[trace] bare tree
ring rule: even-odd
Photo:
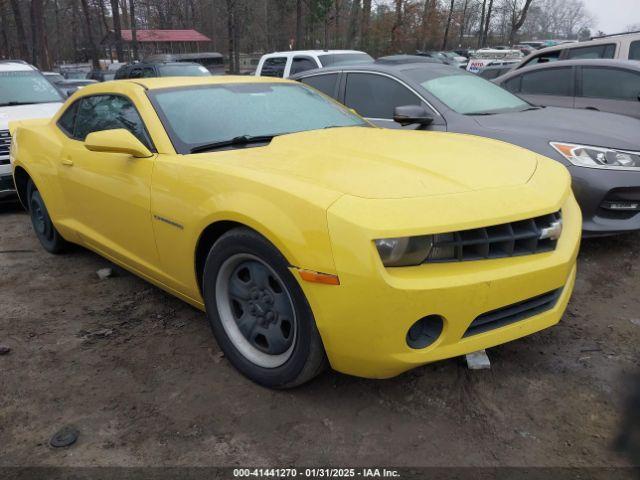
[[[93,64],[95,68],[100,68],[99,59],[99,54],[93,34],[93,29],[91,15],[91,11],[87,0],[80,0],[80,2],[85,20],[85,32],[89,47],[91,59]]]
[[[129,11],[130,23],[131,27],[132,39],[131,46],[134,60],[138,60],[138,53],[137,30],[137,26],[135,9],[134,0],[129,0]]]
[[[486,46],[491,24],[491,19],[494,2],[494,0],[489,0],[489,2],[485,18],[485,22],[484,31],[481,38],[482,42],[481,46]]]
[[[511,26],[509,35],[509,39],[510,45],[515,44],[515,37],[517,33],[523,25],[526,19],[528,12],[533,0],[526,0],[522,8],[519,8],[519,0],[511,0]]]
[[[451,0],[450,6],[447,18],[442,46],[442,50],[446,50],[447,47],[449,31],[452,19],[454,7],[455,7],[455,0]]]
[[[353,48],[357,44],[359,43],[360,16],[361,4],[361,0],[352,0],[351,9],[349,19],[349,25],[347,35],[347,44],[349,48]]]
[[[367,49],[369,44],[369,35],[371,16],[371,0],[363,0],[360,31],[361,31],[360,48]]]
[[[395,21],[392,28],[391,33],[391,43],[392,49],[394,53],[398,53],[400,50],[400,36],[401,30],[403,23],[403,0],[395,0]]]
[[[111,4],[113,23],[113,28],[115,37],[116,55],[118,62],[120,62],[123,60],[122,37],[122,33],[120,17],[120,8],[118,0],[111,0]]]
[[[19,0],[11,0],[10,2],[12,9],[15,23],[16,27],[16,32],[18,43],[18,55],[22,58],[27,58],[29,51],[25,30],[23,21],[22,16],[21,8]]]
[[[47,39],[43,14],[43,0],[31,0],[31,21],[32,43],[32,59],[34,64],[38,65],[41,70],[50,70],[51,68],[50,60],[48,50]]]

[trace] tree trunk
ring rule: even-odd
[[[402,10],[403,8],[403,0],[395,0],[395,21],[391,33],[391,45],[393,53],[399,53],[401,50],[401,45],[400,30],[402,26],[403,20]]]
[[[120,18],[120,9],[119,5],[118,0],[111,0],[113,24],[116,46],[116,56],[119,63],[123,60],[122,41],[122,32]]]
[[[481,12],[480,24],[479,28],[478,39],[477,48],[481,48],[483,44],[484,26],[485,17],[486,9],[486,4],[487,0],[483,0]]]
[[[303,0],[296,0],[296,32],[295,49],[302,49],[303,43],[303,31],[304,27],[303,22]]]
[[[462,47],[466,25],[467,19],[468,5],[468,1],[470,0],[465,0],[460,24],[459,41],[459,47]]]
[[[99,57],[99,53],[95,41],[93,37],[93,31],[91,19],[91,14],[88,3],[88,0],[80,0],[81,5],[85,19],[85,31],[87,39],[89,45],[90,53],[92,61],[94,68],[98,69],[100,68]]]
[[[136,20],[135,11],[134,0],[129,0],[129,13],[132,36],[131,46],[133,54],[133,60],[138,60],[138,53],[137,30],[137,24]]]
[[[490,26],[492,12],[494,1],[495,0],[489,0],[489,3],[486,15],[485,22],[484,33],[482,39],[482,47],[484,47],[487,43]]]
[[[359,42],[359,25],[361,4],[361,0],[353,0],[352,2],[349,21],[349,26],[347,38],[347,48],[355,48]]]
[[[528,12],[533,0],[526,0],[522,10],[516,21],[512,24],[509,37],[510,45],[515,45],[515,37],[517,33],[524,24],[525,23]],[[515,11],[513,18],[515,19],[517,15]]]
[[[234,74],[238,72],[236,70],[235,60],[236,56],[235,53],[236,47],[235,42],[236,38],[235,27],[235,0],[226,0],[227,12],[227,25],[228,45],[229,63],[229,67],[230,73]]]
[[[434,0],[425,0],[422,15],[421,25],[420,32],[420,38],[417,47],[418,50],[427,51],[429,44],[429,30],[432,16],[435,9]]]
[[[336,49],[340,49],[342,45],[341,19],[341,14],[342,0],[335,0],[335,36],[334,43]]]
[[[455,5],[455,0],[451,0],[450,7],[445,28],[444,36],[442,44],[442,50],[446,50],[447,47],[449,31],[452,19],[454,7]]]
[[[12,58],[12,51],[7,32],[8,32],[8,28],[7,15],[5,9],[5,3],[1,0],[0,1],[0,30],[2,43],[0,46],[0,58]]]
[[[360,48],[366,51],[369,46],[369,41],[371,10],[371,0],[363,0],[360,31],[361,31],[360,44]]]
[[[33,47],[32,52],[32,60],[33,64],[38,66],[42,70],[48,71],[51,70],[50,62],[48,53],[43,13],[43,0],[32,0],[31,5],[31,21],[32,43]]]
[[[18,43],[18,54],[20,58],[25,59],[29,56],[29,50],[20,6],[20,0],[11,0],[10,2],[12,9],[16,26],[16,31]]]

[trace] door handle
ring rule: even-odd
[[[74,164],[74,163],[71,159],[67,158],[62,160],[62,165],[67,166],[73,166]]]

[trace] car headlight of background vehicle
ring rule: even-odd
[[[411,237],[392,238],[375,240],[375,244],[381,259],[385,267],[415,266],[424,263],[428,258],[435,261],[441,258],[443,259],[452,257],[455,253],[455,246],[445,244],[454,240],[454,233]],[[440,247],[439,243],[446,243]]]
[[[607,169],[640,169],[640,152],[633,152],[621,150],[583,145],[555,142],[551,142],[550,145],[574,165],[583,167]]]

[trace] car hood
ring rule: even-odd
[[[58,110],[62,105],[62,103],[53,102],[55,103],[45,103],[28,105],[24,105],[0,107],[0,130],[7,130],[9,122],[28,119],[49,118],[53,117]]]
[[[540,157],[530,151],[501,142],[462,134],[389,130],[384,129],[355,127],[351,128],[338,128],[292,134],[277,137],[266,147],[251,149],[252,155],[237,156],[241,166],[297,177],[321,187],[362,198],[408,198],[461,193],[477,190],[511,187],[527,183],[535,172]]]
[[[640,149],[640,141],[638,135],[640,131],[640,120],[620,115],[594,111],[553,107],[547,107],[529,111],[473,117],[480,126],[492,130],[517,134],[542,136],[546,140],[590,145],[604,147],[636,150]]]

